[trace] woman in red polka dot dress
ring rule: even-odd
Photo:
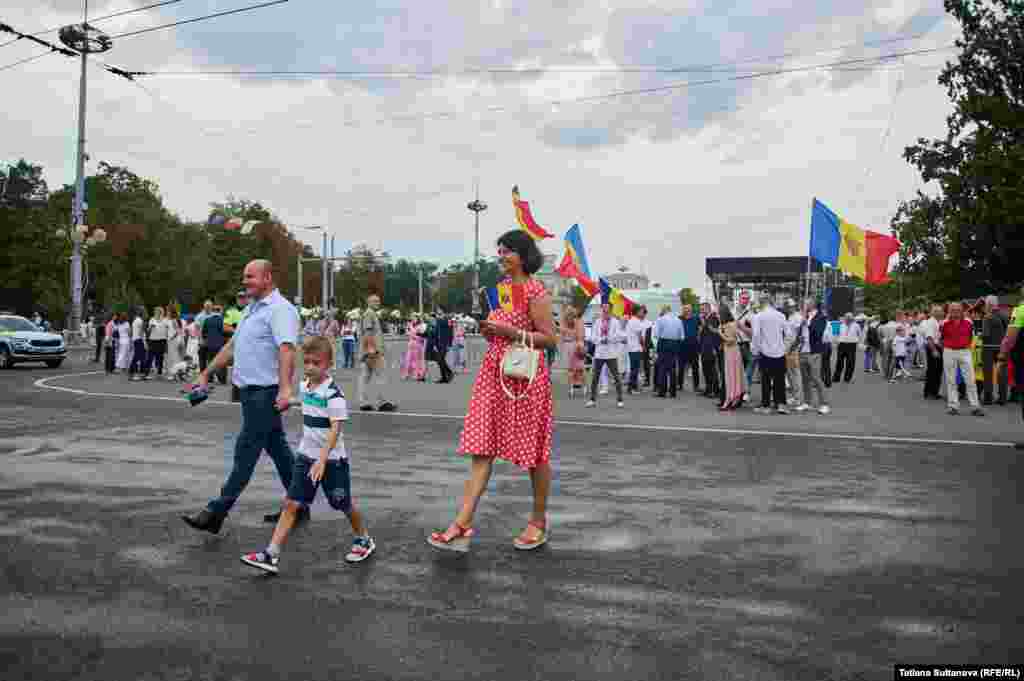
[[[474,386],[458,452],[472,457],[470,475],[465,484],[462,504],[454,521],[445,532],[433,532],[427,541],[436,548],[465,552],[474,533],[472,521],[480,499],[487,487],[495,458],[505,459],[529,471],[533,491],[533,509],[525,528],[513,542],[516,549],[525,550],[538,548],[547,542],[546,508],[551,481],[550,457],[553,425],[553,407],[550,374],[542,351],[538,370],[532,385],[527,380],[502,377],[501,363],[504,352],[525,333],[538,350],[556,347],[558,341],[554,328],[551,300],[541,282],[530,276],[540,269],[544,258],[533,239],[522,230],[512,230],[498,239],[498,255],[508,283],[512,284],[511,309],[494,309],[480,327],[489,344]],[[502,385],[502,380],[510,393],[523,399],[510,399]]]

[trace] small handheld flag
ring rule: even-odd
[[[525,311],[526,308],[522,285],[509,282],[501,282],[495,286],[488,288],[485,291],[489,309],[492,311],[503,310],[507,312],[521,311]]]

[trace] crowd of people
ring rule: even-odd
[[[829,385],[854,380],[860,346],[864,346],[864,373],[884,372],[888,380],[902,380],[915,368],[925,369],[924,397],[941,399],[943,376],[950,413],[957,413],[962,390],[977,416],[999,387],[997,405],[1010,400],[1005,369],[1024,367],[1024,343],[1017,342],[1024,322],[1024,303],[1007,319],[993,298],[965,307],[961,302],[933,306],[927,317],[899,312],[891,320],[848,316],[833,321],[817,301],[754,304],[685,306],[679,316],[667,307],[651,322],[642,306],[629,319],[616,319],[606,303],[588,331],[576,310],[569,310],[557,326],[550,297],[534,275],[543,261],[535,242],[519,229],[498,239],[498,254],[508,285],[520,288],[511,305],[493,310],[479,326],[488,348],[477,370],[457,452],[470,460],[457,514],[446,529],[431,533],[426,541],[437,549],[466,552],[475,534],[473,521],[498,458],[511,462],[529,474],[533,502],[523,530],[511,541],[515,550],[533,550],[548,542],[547,504],[551,482],[553,422],[552,358],[561,354],[573,389],[583,389],[590,370],[587,407],[595,407],[603,379],[615,383],[617,404],[649,387],[659,399],[679,395],[690,376],[693,390],[718,401],[719,410],[736,410],[751,401],[750,384],[761,380],[760,413],[830,412]],[[219,492],[203,509],[182,519],[195,530],[217,534],[250,480],[262,451],[272,458],[286,494],[280,510],[263,518],[276,526],[266,548],[240,556],[247,566],[277,574],[284,545],[294,526],[309,520],[309,507],[321,487],[330,507],[346,515],[354,537],[344,560],[357,564],[376,552],[376,544],[352,496],[350,457],[341,428],[349,416],[346,394],[334,378],[337,354],[358,356],[357,400],[361,410],[396,411],[396,405],[386,399],[386,351],[377,295],[370,295],[357,321],[332,320],[308,329],[304,340],[298,311],[275,289],[270,263],[256,260],[246,267],[235,315],[208,301],[199,315],[180,320],[176,308],[155,308],[147,318],[140,309],[131,321],[117,313],[103,327],[101,349],[106,346],[108,366],[144,377],[153,369],[158,375],[182,353],[201,366],[195,390],[203,391],[232,364],[231,380],[242,408],[242,424],[230,472]],[[459,325],[441,317],[409,321],[402,378],[420,380],[422,361],[444,355],[459,339]],[[296,453],[289,445],[281,415],[295,403],[303,405],[303,433]],[[296,401],[293,386],[296,350],[302,346],[303,378]],[[992,384],[975,385],[975,365],[991,376]],[[442,372],[442,382],[451,381],[450,370]]]
[[[571,396],[579,390],[587,394],[586,407],[594,407],[614,382],[617,407],[625,407],[624,396],[650,389],[657,398],[676,397],[691,376],[693,392],[717,400],[721,411],[733,411],[752,402],[750,385],[761,383],[760,399],[755,413],[832,412],[828,393],[834,384],[852,382],[858,370],[858,357],[863,349],[863,372],[881,374],[891,383],[916,379],[914,370],[923,370],[924,399],[946,399],[949,414],[959,414],[961,400],[966,399],[973,415],[984,416],[983,407],[1024,399],[1019,391],[1009,391],[1008,356],[1000,363],[1000,346],[1012,325],[994,295],[972,303],[954,302],[921,311],[902,311],[876,317],[848,314],[833,320],[820,302],[809,300],[801,307],[790,299],[778,308],[769,299],[753,305],[748,297],[741,297],[737,306],[702,304],[698,311],[686,304],[679,315],[666,305],[654,321],[647,319],[647,309],[640,305],[629,318],[612,318],[609,305],[602,305],[600,315],[587,330],[576,310],[569,309],[559,329],[561,367],[567,372]]]

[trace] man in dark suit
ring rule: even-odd
[[[433,356],[439,367],[441,375],[439,383],[450,383],[454,375],[446,360],[446,354],[453,341],[453,333],[450,321],[446,316],[442,315],[436,319],[428,341],[428,358],[433,350]]]

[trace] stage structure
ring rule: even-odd
[[[825,268],[816,260],[810,258],[810,267],[806,256],[790,257],[760,257],[706,258],[706,275],[711,282],[715,300],[735,305],[740,290],[750,291],[754,301],[767,297],[779,305],[787,298],[802,300],[809,290],[810,297],[822,299],[826,288],[847,284],[849,279],[833,268]]]

